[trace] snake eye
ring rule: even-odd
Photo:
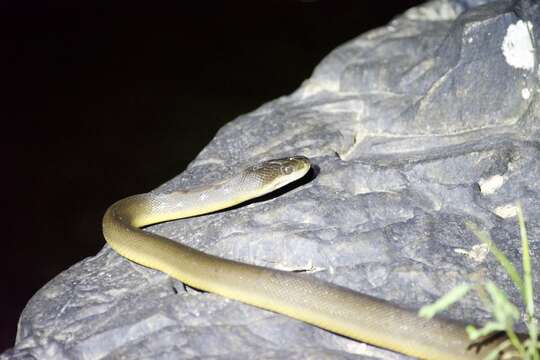
[[[283,169],[283,173],[286,175],[288,175],[292,173],[294,169],[292,168],[294,167],[289,166],[285,166]]]

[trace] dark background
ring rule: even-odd
[[[355,1],[257,1],[242,3],[201,2],[198,6],[178,2],[141,5],[116,3],[103,6],[41,2],[0,5],[3,105],[2,120],[3,237],[1,247],[1,277],[0,352],[13,345],[18,317],[31,296],[57,274],[85,257],[92,256],[102,248],[101,217],[108,205],[124,196],[148,191],[181,172],[223,124],[277,97],[291,93],[308,77],[320,60],[334,48],[366,31],[382,25],[420,1],[401,1],[391,2]]]

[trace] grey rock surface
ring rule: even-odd
[[[415,309],[434,300],[457,284],[474,279],[493,279],[518,303],[518,294],[496,263],[463,224],[469,219],[489,232],[500,249],[516,264],[520,262],[519,239],[513,205],[520,200],[525,212],[534,267],[535,306],[540,309],[540,133],[539,69],[540,5],[525,1],[437,1],[411,9],[385,26],[351,40],[329,54],[295,93],[275,100],[225,126],[183,173],[154,191],[158,192],[212,182],[229,174],[232,168],[265,159],[296,154],[309,156],[318,169],[313,179],[279,196],[215,214],[157,225],[149,230],[216,255],[268,267],[310,271],[319,278]],[[15,346],[1,355],[1,359],[142,359],[216,358],[273,359],[399,359],[403,356],[361,344],[288,318],[216,296],[186,288],[161,273],[130,263],[106,246],[94,257],[85,259],[52,280],[31,299],[21,317]],[[447,317],[480,323],[489,317],[476,297],[469,297],[447,311]]]

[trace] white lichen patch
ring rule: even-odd
[[[533,26],[531,22],[525,22],[520,20],[516,23],[508,26],[501,48],[506,61],[509,65],[515,68],[532,71],[534,66],[534,50],[531,35]]]
[[[528,100],[529,99],[531,94],[529,89],[527,88],[523,88],[521,92],[522,98],[526,100]]]
[[[339,91],[339,82],[335,81],[331,81],[325,80],[326,81],[317,80],[310,78],[303,82],[299,92],[301,98],[306,98],[325,91],[335,92]]]
[[[459,12],[456,6],[450,2],[446,0],[444,1],[428,2],[424,4],[414,7],[406,11],[404,14],[405,17],[412,20],[446,21],[452,20],[457,17]]]
[[[509,218],[517,216],[517,207],[513,204],[509,204],[501,206],[500,206],[494,209],[495,214],[503,218]]]
[[[454,252],[461,254],[464,254],[469,258],[477,262],[483,262],[489,252],[489,247],[485,244],[477,244],[472,247],[471,250],[467,250],[460,248],[455,249]]]
[[[481,179],[478,183],[480,187],[481,192],[486,195],[489,195],[495,193],[497,189],[498,189],[503,185],[504,181],[504,177],[500,175],[495,175],[485,179]]]

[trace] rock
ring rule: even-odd
[[[532,39],[540,39],[540,5],[531,1],[437,1],[413,8],[386,26],[358,37],[334,50],[294,94],[277,99],[225,126],[182,174],[154,191],[158,192],[209,183],[229,174],[233,168],[264,159],[299,154],[312,158],[317,176],[279,196],[228,211],[153,226],[149,230],[216,255],[268,267],[312,271],[313,276],[414,309],[431,302],[456,285],[472,279],[494,279],[517,304],[520,296],[494,259],[463,224],[470,220],[489,232],[497,245],[516,265],[520,262],[520,246],[514,206],[519,200],[525,212],[535,275],[540,271],[540,121],[538,43]],[[15,346],[1,355],[1,359],[224,358],[269,359],[283,358],[400,359],[405,357],[356,342],[291,319],[210,294],[189,289],[161,273],[131,263],[106,247],[94,257],[85,259],[53,279],[30,300],[21,317]],[[471,296],[448,310],[446,316],[478,324],[490,317],[477,298]],[[540,309],[540,297],[537,290],[535,305]],[[532,287],[540,289],[538,275]]]

